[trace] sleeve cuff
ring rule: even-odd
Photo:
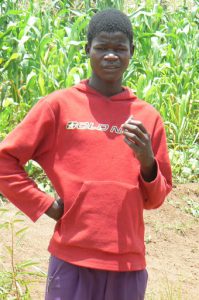
[[[30,219],[34,222],[36,222],[47,210],[53,203],[55,200],[54,198],[48,195],[46,195],[45,199],[41,200],[40,204],[37,209],[37,210],[31,213],[31,214],[26,213]]]
[[[143,204],[145,209],[154,209],[160,207],[163,202],[165,198],[168,191],[167,185],[164,177],[162,175],[157,161],[156,159],[157,167],[157,173],[156,177],[153,181],[149,182],[145,181],[141,175],[141,173],[139,178],[140,184],[140,185],[143,195]]]
[[[155,157],[156,169],[156,175],[155,179],[154,179],[151,181],[150,182],[145,180],[142,175],[140,171],[140,175],[139,175],[141,183],[147,187],[148,186],[154,185],[159,179],[159,178],[161,175],[159,165],[157,160],[156,159]]]

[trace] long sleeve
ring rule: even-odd
[[[167,146],[166,137],[164,126],[160,118],[157,125],[157,126],[152,137],[152,147],[154,152],[157,168],[157,175],[155,179],[151,182],[145,182],[140,174],[140,185],[143,193],[144,199],[144,209],[152,209],[157,208],[161,205],[172,188],[172,176],[170,163],[169,159]]]
[[[0,143],[0,192],[7,198],[17,207],[27,215],[35,222],[50,206],[54,200],[52,197],[39,190],[35,182],[29,178],[23,167],[26,162],[31,159],[36,160],[44,155],[50,150],[55,138],[55,131],[54,116],[50,106],[43,98],[32,108],[25,118],[7,137],[4,141]]]

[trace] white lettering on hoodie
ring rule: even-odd
[[[66,125],[66,129],[71,130],[77,129],[80,130],[89,130],[104,131],[108,131],[108,130],[112,133],[118,134],[122,134],[122,128],[115,125],[110,127],[110,125],[108,124],[95,124],[92,122],[84,122],[72,121],[68,121]]]

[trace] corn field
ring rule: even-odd
[[[198,63],[199,59],[198,44],[198,5],[198,1],[172,1],[172,5],[167,1],[154,1],[94,0],[75,1],[59,0],[0,0],[0,142],[20,122],[32,106],[42,97],[58,89],[69,87],[90,76],[91,72],[90,64],[85,52],[87,26],[92,15],[99,10],[113,6],[127,13],[132,23],[134,34],[135,53],[125,74],[123,83],[133,89],[138,97],[152,104],[161,114],[165,123],[167,134],[169,150],[175,182],[193,182],[198,180],[199,171],[198,120],[198,98],[199,84]],[[8,231],[12,238],[12,245],[6,248],[11,261],[11,270],[0,271],[0,300],[31,300],[29,284],[46,276],[35,265],[33,261],[26,261],[18,264],[14,263],[15,245],[14,240],[17,244],[28,227],[24,227],[17,231],[14,223],[25,222],[18,211],[10,220],[0,224],[0,228]],[[39,187],[49,193],[53,192],[49,182],[44,180],[44,175],[33,162],[29,162],[26,169],[30,175],[38,181]],[[181,300],[181,296],[173,295],[160,299]],[[0,208],[0,215],[9,213],[8,209]],[[29,266],[35,267],[35,271],[28,271]]]
[[[174,177],[176,182],[196,181],[199,171],[198,156],[199,156],[197,119],[198,113],[198,53],[197,49],[198,29],[198,7],[196,2],[188,8],[185,0],[176,10],[169,10],[164,1],[134,1],[134,5],[124,1],[88,1],[69,1],[63,0],[41,1],[10,0],[4,1],[0,0],[0,141],[20,122],[27,112],[39,99],[55,90],[68,87],[91,75],[91,69],[84,48],[86,41],[86,32],[89,20],[96,11],[111,6],[124,10],[129,16],[133,26],[134,34],[135,53],[129,67],[124,76],[124,84],[132,88],[138,96],[156,107],[163,117],[166,127],[168,142]]]

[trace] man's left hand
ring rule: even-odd
[[[143,177],[146,181],[151,181],[155,179],[157,171],[157,168],[152,148],[151,143],[150,135],[149,134],[144,126],[141,121],[136,120],[132,117],[130,117],[122,126],[124,138],[124,140],[133,151],[135,155],[135,157],[139,160],[141,168],[141,173]]]

